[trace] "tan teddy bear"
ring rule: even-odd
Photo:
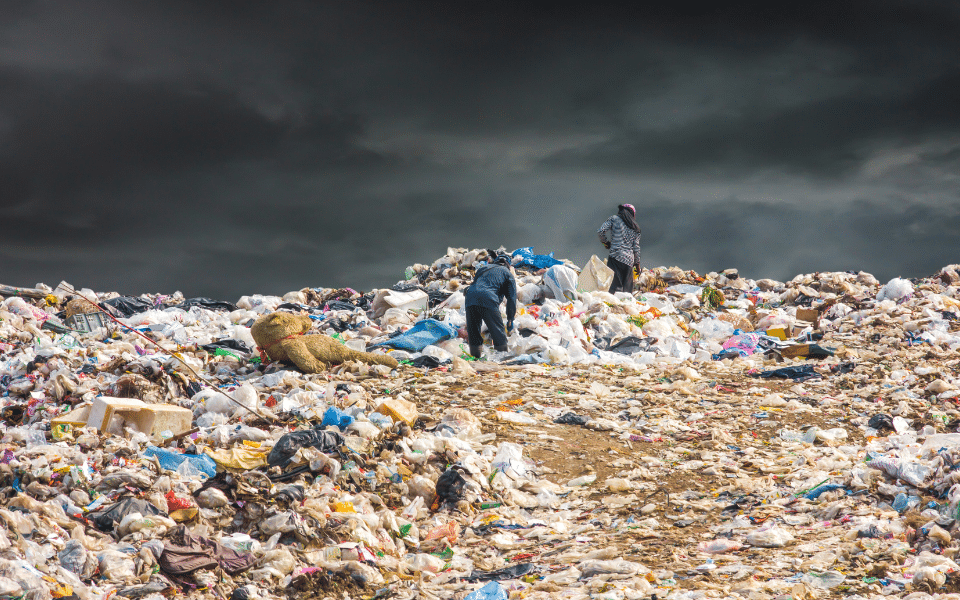
[[[325,370],[332,365],[352,360],[372,364],[384,365],[394,368],[398,366],[398,362],[390,356],[357,351],[349,348],[330,337],[322,334],[305,335],[312,327],[312,320],[307,316],[281,312],[277,312],[258,318],[250,330],[262,356],[264,352],[272,360],[292,363],[301,371],[307,373],[317,373]]]

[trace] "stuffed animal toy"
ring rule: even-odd
[[[321,334],[305,335],[312,327],[312,321],[308,316],[282,312],[275,312],[258,319],[250,329],[264,362],[275,361],[292,363],[301,371],[307,373],[319,373],[333,365],[352,360],[372,364],[385,365],[395,369],[399,363],[391,356],[357,351],[349,348],[331,337]]]

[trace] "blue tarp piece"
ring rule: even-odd
[[[194,468],[209,477],[214,477],[216,474],[216,463],[211,457],[205,454],[195,455],[185,454],[151,446],[144,450],[143,455],[146,459],[157,455],[160,466],[164,469],[176,471],[183,463],[189,461]]]
[[[507,600],[507,594],[498,581],[491,581],[490,582],[466,596],[465,600]]]
[[[516,265],[526,265],[531,266],[537,269],[544,269],[556,265],[562,265],[562,261],[558,260],[553,257],[553,252],[547,255],[537,255],[532,252],[532,247],[526,247],[515,250],[512,254],[512,258],[520,257],[521,261],[517,262],[511,261]]]
[[[410,330],[376,345],[412,352],[421,352],[425,347],[457,336],[457,330],[451,326],[434,319],[426,319],[417,322]]]

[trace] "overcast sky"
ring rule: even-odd
[[[924,1],[811,2],[738,8],[730,3],[638,3],[628,10],[589,3],[331,2],[31,1],[0,2],[0,284],[29,286],[66,280],[76,286],[130,293],[176,291],[233,300],[246,293],[282,293],[304,287],[386,288],[398,280],[407,264],[432,262],[450,247],[533,247],[582,264],[594,253],[606,257],[594,231],[623,201],[636,205],[643,234],[643,267],[676,266],[701,272],[736,267],[747,277],[784,279],[812,271],[865,270],[880,278],[927,276],[960,256],[960,3]]]

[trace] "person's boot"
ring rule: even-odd
[[[506,352],[508,348],[508,346],[507,345],[504,345],[500,346],[495,346],[495,350],[499,352]]]
[[[474,358],[478,359],[482,358],[481,357],[482,346],[479,345],[475,346],[471,345],[470,348],[470,353]]]

